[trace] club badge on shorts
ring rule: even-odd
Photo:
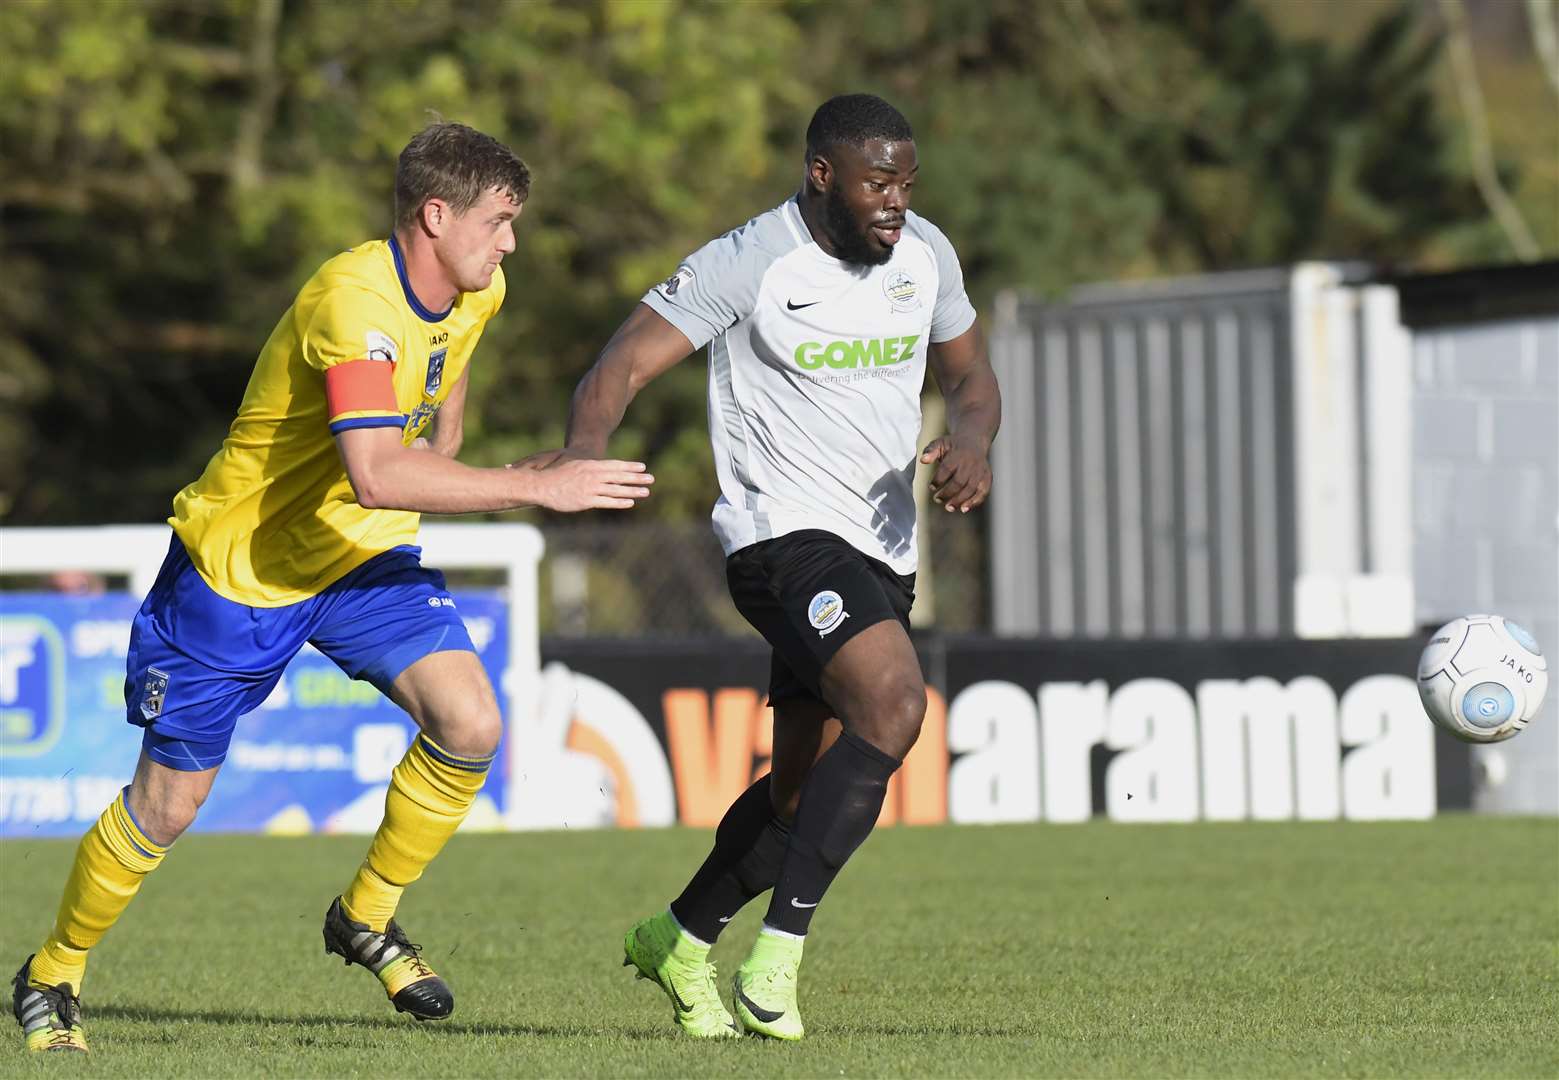
[[[838,593],[831,590],[824,590],[813,596],[808,607],[808,618],[811,626],[819,632],[820,637],[825,637],[842,623],[848,617],[848,613],[844,610],[842,598]]]
[[[170,676],[154,668],[148,668],[144,681],[139,709],[142,715],[148,722],[155,721],[162,713]]]

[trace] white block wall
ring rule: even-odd
[[[1461,614],[1492,612],[1515,620],[1536,636],[1548,660],[1551,686],[1542,710],[1525,733],[1506,743],[1476,750],[1475,807],[1513,813],[1559,813],[1559,686],[1559,581],[1559,319],[1547,318],[1416,330],[1413,349],[1414,549],[1419,623],[1436,624]]]

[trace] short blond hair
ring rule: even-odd
[[[426,201],[435,197],[449,204],[457,213],[464,213],[488,191],[504,192],[518,206],[528,197],[531,177],[529,168],[514,152],[494,138],[461,123],[440,121],[429,125],[409,142],[398,157],[395,181],[394,208],[396,228],[411,226]]]

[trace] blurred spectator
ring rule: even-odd
[[[83,596],[91,596],[100,595],[106,592],[108,583],[105,576],[95,572],[76,570],[62,570],[50,574],[47,579],[48,586],[54,591],[70,595]]]

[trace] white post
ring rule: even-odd
[[[1039,542],[1039,523],[1035,477],[1040,466],[1033,343],[1030,329],[1020,321],[1018,295],[1006,291],[997,297],[990,341],[991,360],[1002,389],[1004,426],[992,449],[993,486],[989,506],[989,573],[995,632],[1006,636],[1039,633],[1043,624],[1039,607],[1040,575],[1046,572],[1035,549]]]
[[[1292,365],[1294,405],[1297,562],[1295,587],[1295,630],[1299,637],[1323,638],[1347,634],[1346,580],[1360,569],[1359,542],[1357,370],[1354,343],[1354,299],[1349,290],[1340,287],[1340,275],[1334,267],[1311,263],[1295,266],[1291,280]]]
[[[1393,286],[1377,286],[1359,288],[1364,396],[1365,531],[1369,571],[1349,584],[1349,614],[1352,631],[1360,636],[1409,636],[1416,627],[1413,575],[1412,350],[1410,335],[1400,323],[1398,294]]]
[[[497,693],[503,703],[510,769],[504,795],[505,821],[512,825],[512,810],[517,801],[516,786],[522,773],[523,735],[534,721],[540,690],[538,567],[545,546],[540,532],[525,524],[477,524],[426,523],[419,532],[426,565],[440,569],[461,568],[501,568],[505,572],[508,643],[507,667]]]

